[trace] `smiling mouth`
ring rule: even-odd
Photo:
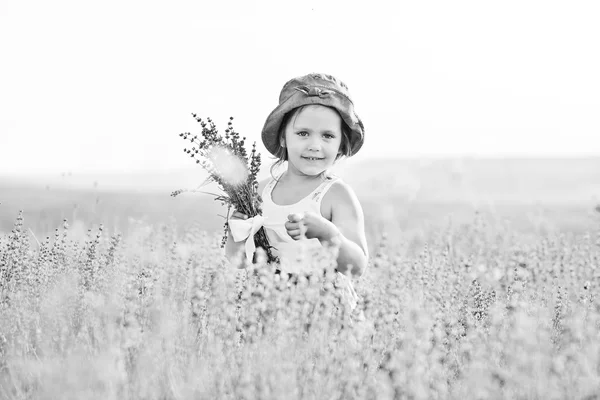
[[[324,158],[308,157],[301,157],[304,159],[312,161],[322,160]]]

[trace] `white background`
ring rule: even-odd
[[[237,130],[258,143],[265,118],[277,104],[280,88],[289,78],[312,72],[334,74],[348,85],[366,129],[366,143],[355,159],[366,160],[373,157],[461,155],[534,157],[600,155],[600,41],[600,3],[593,1],[419,1],[403,2],[293,1],[84,1],[0,0],[0,174],[162,170],[190,165],[179,132],[200,130],[190,113],[211,117],[223,128],[229,116],[234,116]]]

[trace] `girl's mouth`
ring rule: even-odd
[[[324,158],[310,157],[301,157],[304,159],[311,161],[316,161],[321,160]]]

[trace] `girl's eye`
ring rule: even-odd
[[[327,139],[331,139],[335,138],[335,136],[331,134],[326,134],[324,135]]]
[[[304,131],[300,131],[296,133],[300,136],[304,136],[308,135],[308,133]]]

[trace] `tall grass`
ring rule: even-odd
[[[366,274],[354,282],[361,299],[356,310],[350,310],[332,272],[333,256],[326,251],[303,260],[329,272],[319,279],[289,284],[267,270],[263,259],[247,270],[233,270],[223,257],[219,238],[194,228],[181,235],[172,225],[139,226],[126,237],[108,234],[99,227],[90,230],[84,243],[71,239],[67,222],[49,237],[34,243],[20,214],[11,234],[0,238],[0,398],[15,399],[45,398],[152,399],[224,398],[239,399],[366,399],[595,398],[600,389],[600,230],[583,234],[549,233],[531,238],[503,225],[490,225],[480,217],[467,227],[435,231],[414,255],[389,246],[389,238],[401,238],[400,231],[383,235]]]

